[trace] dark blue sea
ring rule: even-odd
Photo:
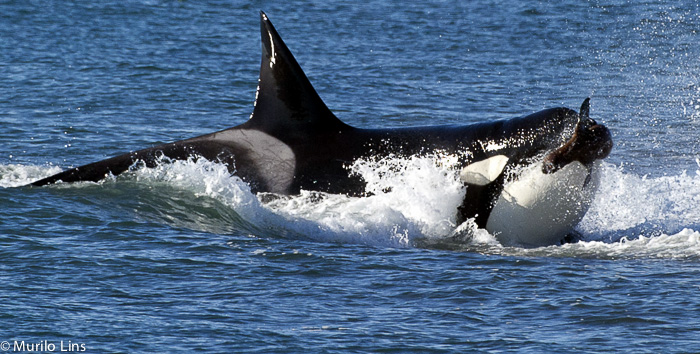
[[[164,353],[608,353],[700,353],[700,4],[696,1],[563,0],[555,2],[525,1],[235,1],[72,1],[0,0],[0,350],[13,352]],[[244,123],[252,111],[261,57],[259,9],[266,12],[328,106],[347,124],[367,128],[469,123],[516,117],[559,105],[577,109],[586,96],[592,98],[591,116],[610,127],[616,147],[603,165],[602,184],[590,210],[577,228],[583,239],[580,243],[530,249],[503,246],[483,229],[462,234],[453,214],[462,192],[447,157],[416,158],[380,165],[363,162],[352,167],[378,190],[392,190],[363,199],[310,193],[266,203],[223,166],[204,161],[175,163],[151,169],[142,168],[100,183],[67,184],[38,188],[23,185],[65,169],[141,148],[200,135]]]

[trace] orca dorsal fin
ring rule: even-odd
[[[261,26],[262,56],[259,80],[256,97],[254,110],[246,126],[267,132],[275,136],[286,136],[292,138],[295,134],[319,131],[343,130],[350,127],[335,116],[328,108],[319,96],[292,54],[279,35],[265,13],[261,11]]]

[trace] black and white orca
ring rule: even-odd
[[[389,156],[410,156],[440,152],[457,155],[460,162],[459,176],[466,185],[466,195],[461,207],[455,211],[458,223],[473,218],[478,226],[487,229],[503,244],[529,247],[557,244],[569,234],[587,211],[597,188],[600,163],[611,152],[612,140],[608,129],[589,118],[589,99],[585,100],[579,112],[564,108],[547,109],[524,117],[466,125],[432,126],[385,129],[365,129],[353,127],[339,120],[323,102],[266,15],[261,11],[262,61],[254,108],[250,119],[241,125],[202,136],[143,149],[67,170],[32,183],[35,187],[61,182],[98,181],[110,175],[118,175],[138,163],[150,168],[164,161],[203,158],[225,164],[231,172],[248,183],[254,193],[297,194],[302,190],[357,196],[365,196],[365,182],[347,169],[356,159]]]

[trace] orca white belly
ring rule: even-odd
[[[495,203],[487,222],[486,229],[497,238],[502,245],[509,246],[537,247],[558,244],[568,234],[572,232],[588,210],[599,184],[600,161],[596,161],[590,169],[578,162],[572,162],[553,174],[543,174],[541,163],[528,166],[516,180],[507,184]]]

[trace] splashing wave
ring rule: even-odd
[[[459,180],[454,156],[434,156],[402,158],[396,157],[358,161],[348,168],[365,179],[367,196],[361,198],[306,191],[297,196],[255,195],[244,181],[228,172],[225,166],[200,159],[196,161],[176,161],[153,168],[140,168],[107,183],[149,185],[147,189],[140,189],[139,193],[151,194],[146,199],[167,198],[157,191],[169,188],[179,190],[192,197],[185,203],[195,210],[203,197],[215,201],[236,218],[222,218],[217,222],[228,223],[228,231],[252,233],[256,236],[301,238],[325,242],[357,243],[388,247],[434,247],[504,254],[560,256],[682,258],[700,258],[700,190],[700,171],[690,173],[683,171],[675,175],[653,178],[626,173],[621,167],[604,163],[600,189],[589,211],[577,229],[583,236],[583,242],[528,250],[501,247],[493,236],[468,221],[456,226],[456,210],[466,191]],[[59,171],[56,167],[1,165],[0,170],[0,187],[16,187]],[[183,223],[204,231],[219,232],[225,228],[214,220],[207,223],[197,222]],[[80,188],[83,183],[64,187]]]

